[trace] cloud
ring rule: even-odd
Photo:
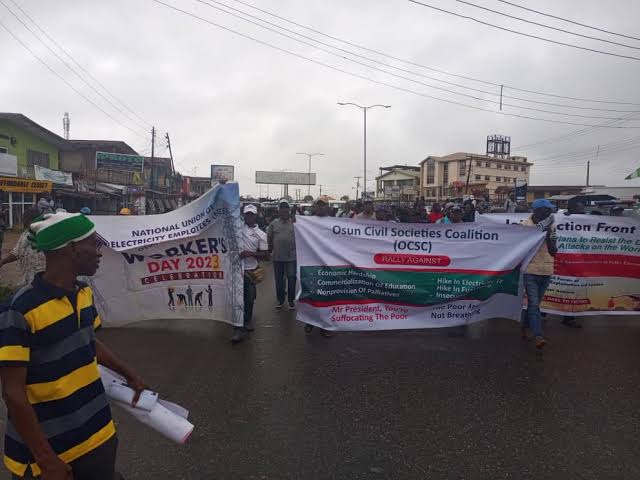
[[[170,132],[176,164],[186,174],[208,175],[210,163],[234,164],[243,193],[257,194],[260,188],[254,184],[255,170],[307,171],[306,159],[295,152],[309,151],[326,153],[312,163],[324,191],[336,196],[350,193],[363,169],[362,113],[356,109],[336,106],[337,101],[392,104],[391,110],[371,110],[368,120],[368,179],[372,180],[380,166],[395,164],[414,165],[427,156],[463,151],[482,154],[487,134],[500,133],[513,137],[514,153],[527,155],[536,165],[532,172],[532,184],[583,183],[588,159],[592,160],[591,183],[622,185],[625,172],[636,167],[640,141],[607,148],[606,144],[640,136],[640,130],[596,129],[587,134],[520,150],[516,147],[575,132],[579,127],[532,121],[472,110],[385,87],[323,67],[189,18],[149,0],[98,2],[20,0],[20,4],[81,63],[126,105],[163,133]],[[507,85],[571,96],[640,102],[637,86],[640,62],[587,53],[501,32],[402,1],[367,0],[308,2],[288,0],[247,0],[255,5],[321,31],[419,64]],[[149,148],[147,123],[131,121],[85,86],[0,4],[0,20],[72,84],[118,119],[117,123],[78,96],[0,29],[5,70],[0,79],[2,110],[24,113],[53,131],[61,133],[63,112],[70,111],[72,137],[122,139],[141,151]],[[195,2],[166,0],[212,21],[318,61],[406,89],[495,110],[498,106],[456,96],[370,69],[290,40]],[[640,8],[633,0],[621,1],[603,8],[598,0],[557,2],[544,0],[535,7],[619,32],[634,32]],[[498,87],[446,76],[343,44],[297,28],[300,33],[414,72],[498,93]],[[590,46],[609,47],[528,26],[459,5],[456,10],[514,28]],[[525,111],[506,106],[503,111],[588,124],[602,121]],[[220,1],[288,28],[293,26],[230,0]],[[569,101],[519,92],[505,87],[505,94],[561,104]],[[434,80],[378,66],[422,82],[462,91]],[[508,102],[550,110],[569,111],[561,106],[527,104],[512,99]],[[569,110],[574,113],[607,116],[622,115],[611,112]],[[489,0],[487,6],[505,11],[508,6]],[[427,0],[445,8],[453,8],[448,1]],[[494,95],[465,91],[495,101]],[[611,47],[611,51],[637,53],[621,47]],[[605,145],[596,161],[594,148]],[[2,0],[17,13],[13,0]],[[593,150],[558,158],[562,153]],[[119,123],[138,131],[136,135]],[[532,18],[528,13],[510,12]]]

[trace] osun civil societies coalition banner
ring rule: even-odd
[[[586,315],[611,314],[622,315],[637,315],[640,310],[640,222],[632,218],[591,215],[565,215],[561,213],[554,216],[557,233],[558,253],[555,258],[555,272],[541,306],[544,311],[557,314]],[[476,216],[476,223],[484,227],[489,224],[516,225],[527,218],[529,214],[486,214]]]
[[[527,263],[544,239],[544,235],[539,229],[518,226],[462,224],[405,224],[332,218],[298,217],[295,228],[299,274],[301,285],[297,319],[303,322],[331,330],[373,330],[445,327],[464,324],[496,317],[519,319],[522,303],[521,273],[523,265]]]
[[[211,319],[241,325],[243,305],[243,279],[235,232],[240,225],[238,184],[227,184],[215,187],[190,204],[166,214],[143,216],[96,216],[91,218],[96,224],[98,235],[104,243],[101,266],[93,280],[97,305],[105,326],[119,326],[138,321],[156,319]]]

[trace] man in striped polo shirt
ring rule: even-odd
[[[96,273],[101,257],[93,223],[85,215],[64,213],[48,214],[31,224],[33,245],[46,255],[46,270],[15,295],[9,311],[0,315],[0,378],[2,382],[2,395],[8,409],[4,463],[16,478],[41,477],[45,480],[71,479],[112,480],[115,476],[115,464],[117,441],[114,424],[97,365],[102,364],[121,374],[138,394],[145,388],[144,383],[115,357],[93,334],[101,322],[95,307],[91,288],[75,279],[79,276],[91,276]]]

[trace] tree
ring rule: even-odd
[[[345,195],[341,197],[340,200],[343,201],[349,201],[350,199],[348,195]]]
[[[305,202],[311,202],[313,201],[313,197],[310,195],[306,195],[303,200]]]

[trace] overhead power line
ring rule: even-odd
[[[621,37],[636,40],[640,40],[640,37],[637,37],[625,34],[618,33],[613,31],[589,25],[572,20],[562,17],[542,12],[537,10],[522,6],[512,2],[504,0],[496,0],[505,4],[544,16],[552,18],[566,22],[583,27]]]
[[[558,164],[556,160],[563,160],[562,164],[574,162],[584,158],[592,158],[598,147],[601,155],[609,153],[619,153],[640,148],[640,137],[635,137],[622,141],[596,146],[556,155],[552,155],[536,159],[535,163],[541,165]]]
[[[394,65],[377,60],[330,44],[300,33],[228,5],[217,0],[209,1],[251,18],[319,44],[389,68],[457,87],[497,97],[522,101],[530,103],[554,106],[562,108],[623,113],[636,112],[636,111],[591,107],[587,107],[534,100],[515,96],[503,95],[499,93],[467,86],[457,83],[444,80],[407,69],[400,68]],[[267,29],[281,35],[283,34],[234,14],[202,0],[194,0],[207,6]],[[421,85],[478,100],[477,96],[468,96],[464,94],[428,84],[420,83]],[[517,105],[496,101],[481,99],[498,105],[509,106],[516,108],[530,109],[530,107]],[[289,36],[284,35],[286,37],[321,50],[327,53],[338,56],[335,52],[331,52]],[[580,116],[562,112],[551,112],[547,110],[532,109],[543,113],[564,114],[571,116]],[[612,117],[604,117],[586,116],[583,118],[593,118],[612,119]],[[368,65],[364,65],[369,68],[375,68]],[[399,76],[405,80],[406,77]],[[412,78],[407,80],[414,81]],[[344,58],[341,54],[340,58]]]
[[[115,117],[105,110],[67,80],[54,69],[40,57],[0,20],[0,26],[8,33],[37,60],[48,70],[64,83],[77,94],[89,103],[95,107],[118,124],[135,134],[146,139],[145,135],[122,123]]]
[[[494,24],[469,16],[447,10],[416,0],[408,0],[409,2],[451,15],[504,31],[527,37],[536,39],[550,43],[564,46],[572,48],[610,56],[638,61],[640,61],[640,57],[620,54],[596,49],[569,43],[559,41],[523,32]]]
[[[640,50],[639,46],[630,45],[584,34],[567,30],[559,27],[555,27],[512,15],[507,13],[495,10],[463,0],[455,0],[459,3],[465,4],[476,8],[523,22],[542,27],[548,29],[565,33],[587,39],[594,40],[636,50]]]
[[[581,126],[593,126],[595,125],[536,117],[519,114],[496,111],[448,99],[441,98],[375,79],[337,67],[333,65],[310,58],[298,53],[272,44],[228,27],[219,24],[191,12],[167,3],[161,0],[151,0],[154,2],[215,27],[221,29],[257,43],[298,58],[330,69],[357,78],[379,85],[385,86],[400,91],[450,104],[461,106],[472,109],[510,117],[527,119],[536,121],[568,125]],[[608,128],[625,129],[640,128],[640,126],[613,126]]]
[[[125,102],[121,100],[114,94],[101,82],[93,75],[79,62],[54,38],[44,29],[40,26],[28,12],[24,10],[16,0],[10,0],[20,11],[24,16],[32,22],[35,27],[63,53],[68,58],[108,95],[125,109],[144,123],[146,128],[152,126],[153,124],[142,117],[131,108]]]
[[[371,62],[413,74],[410,70],[400,69],[392,65],[384,63],[320,41],[308,36],[299,33],[232,7],[217,0],[193,0],[209,7],[284,37],[319,50],[339,58],[382,73],[430,88],[471,99],[503,106],[556,115],[580,118],[612,120],[622,120],[622,118],[593,115],[587,115],[543,109],[485,99],[477,96],[458,92],[453,90],[423,82],[376,67],[321,47],[315,44],[292,36],[288,34],[244,17],[246,16],[306,39],[338,50],[344,53],[365,59]],[[226,8],[240,13],[242,16],[224,9]],[[221,8],[212,4],[221,5],[225,7]]]
[[[139,128],[143,130],[147,128],[141,126],[137,120],[129,115],[98,90],[72,67],[72,66],[53,49],[32,29],[2,0],[0,0],[0,4],[5,7],[14,18],[21,24],[43,45],[69,70],[83,83],[88,86],[91,90],[108,103],[113,108],[134,124]]]
[[[252,9],[306,30],[322,36],[345,44],[354,47],[410,65],[445,75],[496,87],[502,86],[506,89],[543,96],[575,101],[605,104],[640,106],[640,103],[583,98],[563,95],[521,88],[512,85],[489,81],[464,75],[449,72],[405,59],[377,50],[333,36],[318,30],[294,21],[285,17],[264,9],[258,7],[248,2],[241,0],[233,0],[234,2],[248,7]],[[504,98],[510,98],[518,100],[525,100],[517,97],[509,97],[505,96]],[[451,83],[453,85],[459,86],[460,85]],[[532,101],[529,98],[525,101]],[[473,91],[471,87],[466,87]],[[480,90],[475,90],[477,91],[488,92]]]
[[[560,141],[566,141],[573,138],[591,133],[598,128],[610,128],[611,126],[618,125],[625,122],[637,119],[639,115],[635,113],[624,116],[626,118],[621,121],[608,121],[596,126],[579,129],[572,132],[537,142],[514,147],[523,150],[532,150],[544,147],[550,144]]]

